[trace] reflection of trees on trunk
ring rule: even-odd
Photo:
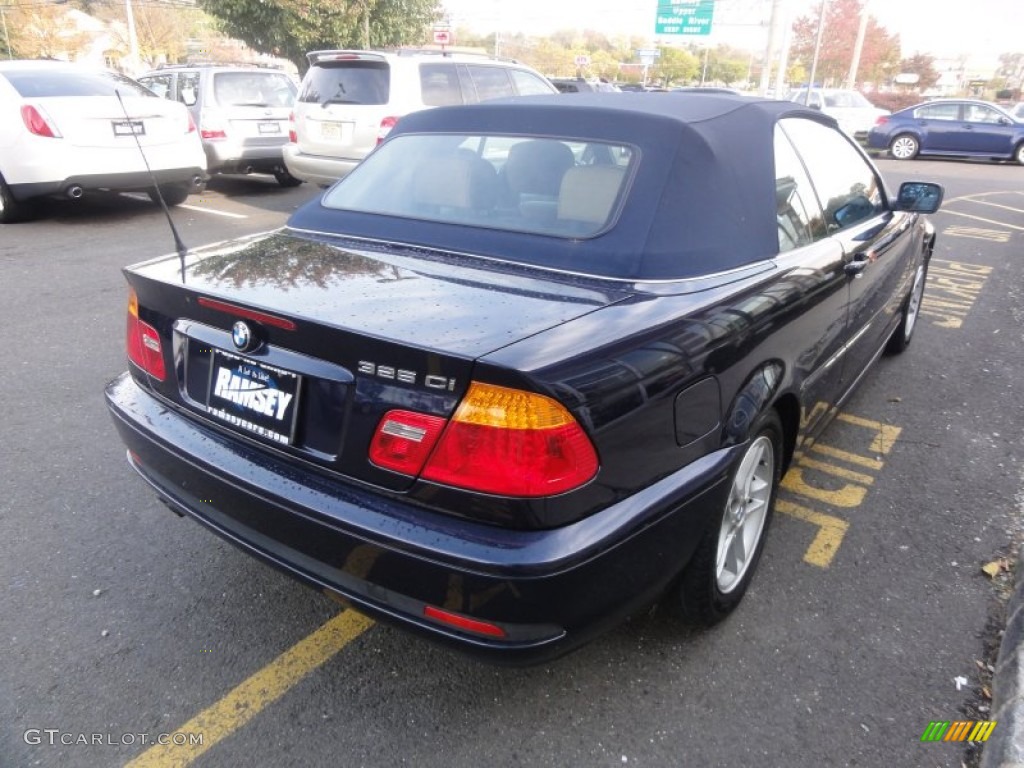
[[[412,277],[393,265],[321,243],[298,240],[284,236],[274,236],[249,245],[243,249],[209,254],[188,269],[193,276],[231,285],[235,288],[250,287],[271,287],[284,291],[294,288],[313,286],[324,288],[348,278],[376,277],[381,283]]]

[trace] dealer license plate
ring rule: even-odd
[[[139,120],[121,120],[117,121],[112,121],[113,132],[115,136],[145,135],[145,126],[143,121]]]
[[[212,374],[207,402],[208,412],[216,418],[277,443],[287,445],[293,441],[301,379],[298,374],[237,356],[220,350],[213,350]]]

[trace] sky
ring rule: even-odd
[[[967,55],[973,60],[995,62],[999,52],[1024,52],[1024,0],[867,0],[869,12],[889,31],[900,35],[903,56],[927,52],[939,58]],[[505,33],[521,32],[539,35],[562,29],[593,29],[611,35],[641,35],[654,40],[654,22],[658,0],[442,0],[454,27],[463,26],[478,32],[489,33],[497,29]],[[760,52],[765,48],[772,0],[715,0],[714,19],[709,37],[672,37],[685,42],[724,43]],[[822,0],[784,0],[793,17],[816,14]]]

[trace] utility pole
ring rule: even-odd
[[[776,53],[776,48],[781,22],[782,12],[785,0],[772,0],[772,9],[769,24],[768,38],[764,56],[759,91],[761,95],[766,95],[769,88],[773,61]]]
[[[783,18],[782,25],[783,31],[775,82],[774,91],[774,98],[779,99],[786,99],[785,88],[787,81],[788,60],[792,41],[792,30],[790,24],[790,9],[787,3],[783,11]]]
[[[126,0],[126,17],[128,30],[129,46],[129,55],[131,71],[128,74],[133,77],[137,75],[141,64],[140,59],[138,41],[131,0]]]
[[[814,86],[818,61],[820,53],[826,12],[828,4],[828,0],[821,0],[820,13],[816,38],[815,47],[808,86],[805,95],[805,105],[810,103],[810,98],[811,92]]]
[[[852,60],[846,83],[846,87],[851,90],[855,88],[856,84],[860,60],[864,43],[869,16],[868,12],[869,0],[863,0],[863,5],[861,11],[860,23]]]

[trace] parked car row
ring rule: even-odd
[[[0,224],[31,218],[35,199],[51,196],[79,197],[92,190],[144,190],[174,206],[202,187],[209,174],[270,173],[286,188],[308,181],[326,187],[345,176],[376,147],[403,116],[421,110],[514,96],[618,90],[614,85],[581,78],[547,79],[524,65],[480,55],[418,50],[383,51],[327,50],[308,53],[309,68],[299,87],[280,70],[250,65],[171,65],[143,74],[136,83],[122,76],[58,62],[4,62],[0,71],[0,158]],[[835,118],[845,132],[870,148],[886,150],[897,159],[942,155],[1012,159],[1024,165],[1024,124],[1020,123],[1021,104],[1012,111],[974,100],[935,100],[892,114],[872,106],[862,94],[852,90],[807,88],[790,93],[790,99]],[[734,92],[718,88],[676,88],[681,93]],[[85,108],[84,97],[98,97]],[[156,178],[145,172],[147,160]]]

